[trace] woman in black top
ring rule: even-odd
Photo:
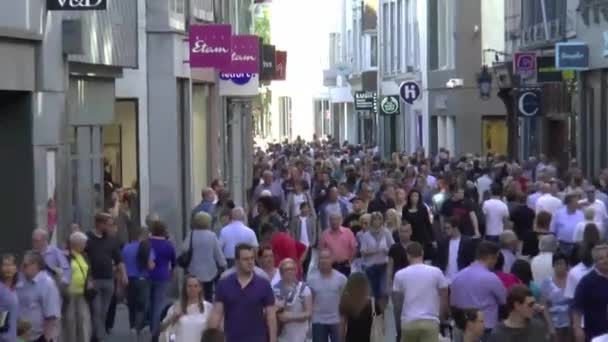
[[[402,220],[409,222],[412,227],[412,241],[418,242],[423,245],[425,250],[424,252],[426,259],[433,259],[433,242],[435,241],[429,212],[422,200],[422,194],[417,190],[411,190],[408,196],[405,208],[403,209],[402,216]]]
[[[341,331],[341,342],[370,342],[370,338],[373,320],[375,311],[378,315],[382,314],[377,302],[374,302],[371,297],[371,291],[367,276],[363,273],[358,272],[351,274],[344,288],[340,301],[339,308],[341,319],[340,327]],[[374,310],[371,309],[374,304]]]

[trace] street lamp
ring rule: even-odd
[[[480,93],[480,95],[483,100],[487,100],[491,97],[492,85],[492,75],[490,74],[486,65],[485,64],[482,68],[481,72],[478,76],[477,81]]]

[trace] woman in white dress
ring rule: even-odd
[[[279,342],[306,342],[307,338],[309,323],[312,313],[312,294],[308,286],[304,282],[297,280],[297,267],[296,262],[292,259],[286,259],[281,262],[279,268],[281,275],[281,279],[273,288],[275,295],[278,312],[279,327],[280,327],[278,339]]]
[[[204,300],[203,288],[201,283],[195,276],[189,275],[185,279],[181,294],[180,301],[173,304],[169,309],[166,316],[161,325],[161,342],[181,342],[200,341],[203,333],[206,329],[208,320],[212,310],[212,304]]]

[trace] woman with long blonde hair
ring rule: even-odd
[[[391,233],[397,230],[400,225],[400,216],[396,209],[391,208],[386,211],[385,216],[385,226]]]

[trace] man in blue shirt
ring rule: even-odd
[[[56,341],[58,333],[58,326],[61,315],[61,299],[54,280],[43,270],[44,266],[44,260],[40,253],[33,251],[27,251],[24,257],[22,266],[23,272],[23,278],[17,284],[17,290],[19,305],[20,319],[29,321],[31,325],[30,338],[33,341]]]
[[[225,326],[226,342],[277,342],[277,323],[274,293],[268,280],[256,275],[254,271],[255,255],[255,250],[253,246],[246,244],[240,244],[235,247],[236,271],[219,281],[216,291],[216,298],[212,315],[208,324],[209,328],[218,328],[223,317]]]
[[[593,250],[593,256],[595,263],[595,269],[582,278],[576,289],[573,305],[573,326],[577,342],[585,342],[602,335],[608,333],[608,245],[598,245]],[[581,324],[584,316],[584,329]]]
[[[129,311],[129,320],[131,329],[136,331],[139,336],[145,324],[145,318],[148,308],[149,294],[150,290],[149,281],[149,270],[154,269],[154,254],[147,241],[148,237],[148,231],[143,229],[134,231],[131,242],[124,246],[122,250],[122,255],[126,270],[127,275],[129,279],[127,290],[127,303]]]

